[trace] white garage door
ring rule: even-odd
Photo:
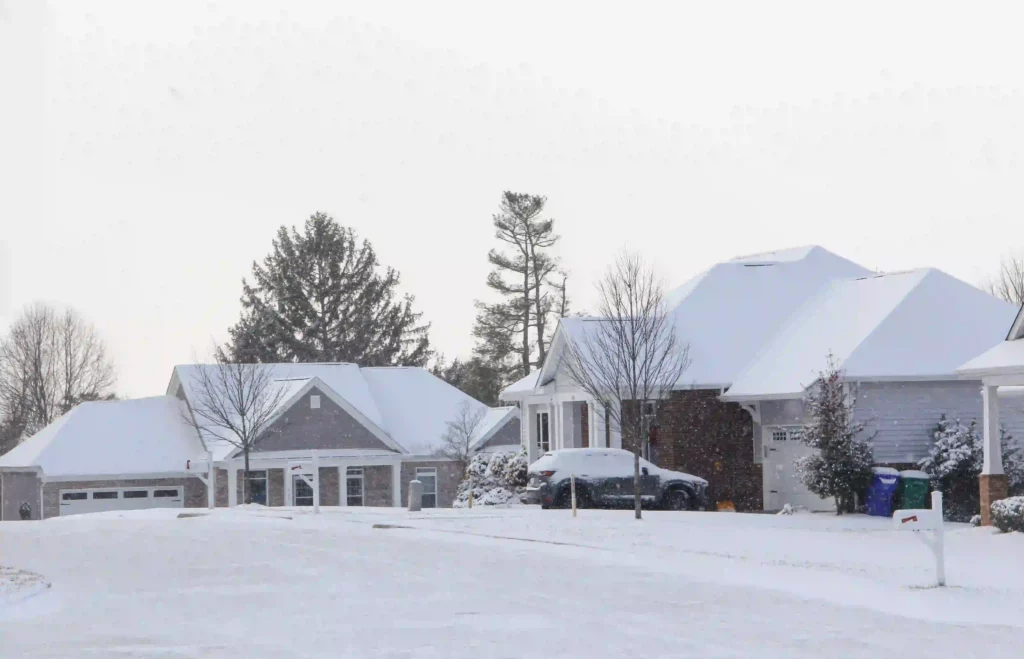
[[[767,508],[771,510],[779,510],[786,504],[803,507],[813,511],[835,510],[833,499],[823,499],[812,493],[803,485],[798,476],[794,463],[801,457],[812,454],[813,450],[805,445],[798,437],[799,427],[769,427],[764,429],[763,442],[767,449],[764,470],[768,493]]]
[[[115,510],[129,510],[155,508],[183,508],[183,488],[179,486],[159,487],[99,488],[60,490],[60,516]]]

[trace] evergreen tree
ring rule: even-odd
[[[413,296],[398,294],[399,274],[392,268],[381,269],[372,245],[366,240],[359,242],[354,232],[322,213],[316,213],[307,220],[302,233],[282,226],[273,242],[273,249],[261,264],[253,263],[253,284],[243,280],[242,317],[230,331],[231,339],[228,350],[233,360],[245,362],[351,362],[362,366],[425,365],[431,356],[427,332],[430,325],[421,323],[421,314],[413,311]]]
[[[983,441],[975,420],[966,426],[957,419],[950,422],[944,414],[940,419],[933,433],[934,441],[929,451],[929,456],[919,462],[921,469],[931,476],[934,485],[943,492],[945,513],[948,520],[967,522],[980,511],[980,498],[978,480],[983,464]],[[1001,427],[1002,464],[1009,483],[1011,494],[1020,492],[1024,486],[1024,455],[1005,429]]]
[[[842,514],[852,503],[854,494],[866,488],[872,476],[873,456],[869,442],[860,438],[864,426],[852,420],[853,404],[846,399],[841,375],[833,355],[829,353],[827,370],[822,372],[815,387],[810,389],[805,399],[805,410],[810,421],[801,432],[801,440],[816,451],[813,455],[797,460],[797,471],[804,485],[812,492],[823,498],[835,497],[837,514]]]
[[[549,251],[560,239],[554,232],[554,220],[542,218],[546,197],[505,191],[502,197],[499,212],[492,217],[496,238],[507,246],[505,251],[493,248],[487,255],[493,268],[487,279],[487,286],[501,298],[497,303],[477,302],[478,313],[473,332],[477,342],[474,354],[500,375],[503,385],[524,376],[543,363],[557,318],[568,314],[568,299],[565,294],[565,274],[558,271],[558,260]]]
[[[467,360],[461,360],[457,358],[451,362],[446,362],[442,354],[430,369],[432,373],[465,393],[471,397],[492,407],[499,404],[498,397],[505,381],[500,372],[478,356],[474,356]]]

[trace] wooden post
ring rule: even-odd
[[[468,507],[471,509],[473,506],[473,493],[471,489],[469,493],[468,503]]]
[[[574,475],[571,475],[570,483],[571,493],[572,514],[574,518],[577,516],[577,502],[576,495],[575,480]]]

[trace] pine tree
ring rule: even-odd
[[[566,275],[558,271],[558,260],[549,251],[560,239],[554,232],[554,220],[541,218],[546,201],[546,197],[505,191],[502,197],[500,211],[492,217],[496,238],[509,247],[506,251],[492,248],[487,257],[493,268],[487,279],[487,286],[501,298],[497,303],[477,302],[478,313],[473,332],[477,342],[474,355],[499,373],[503,384],[519,379],[541,365],[546,357],[551,334],[557,319],[568,313],[568,299],[565,294]]]
[[[801,432],[801,440],[816,451],[813,455],[797,460],[797,471],[804,485],[812,492],[823,498],[835,497],[838,516],[852,504],[854,494],[865,489],[871,480],[873,459],[870,443],[860,437],[865,426],[852,420],[853,403],[847,400],[841,375],[834,357],[830,352],[826,371],[820,373],[816,386],[810,389],[805,399],[805,412],[810,421]]]
[[[428,338],[429,325],[421,323],[421,314],[413,311],[413,296],[398,294],[399,274],[392,268],[381,269],[372,245],[366,240],[359,242],[355,233],[323,213],[316,213],[307,220],[302,233],[282,226],[273,242],[273,249],[261,264],[253,263],[253,284],[243,280],[242,317],[230,331],[231,341],[228,348],[233,360],[247,362],[351,362],[362,366],[425,365],[431,356]]]
[[[498,397],[505,381],[501,373],[478,356],[474,356],[467,360],[456,359],[448,363],[441,354],[430,369],[432,373],[473,398],[489,406],[496,406],[500,403]]]

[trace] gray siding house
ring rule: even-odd
[[[865,425],[865,435],[871,438],[876,464],[910,467],[926,456],[933,441],[932,433],[941,417],[978,422],[980,431],[983,414],[981,382],[961,379],[955,371],[965,360],[998,343],[1016,312],[1016,308],[940,271],[925,269],[834,281],[806,305],[767,343],[759,356],[737,378],[720,399],[744,405],[754,420],[754,459],[763,463],[764,509],[775,510],[787,504],[802,505],[814,510],[830,509],[833,505],[808,492],[795,476],[794,462],[810,450],[795,438],[805,421],[803,397],[808,387],[813,387],[831,354],[842,371],[849,396],[854,402],[854,418]],[[1007,398],[1002,419],[1005,428],[1018,439],[1024,439],[1024,398]]]
[[[450,507],[462,476],[457,464],[438,455],[448,422],[467,409],[480,415],[472,440],[475,451],[518,450],[519,416],[517,407],[491,409],[420,368],[363,368],[350,364],[268,364],[272,385],[281,392],[280,402],[265,433],[249,455],[253,502],[270,506],[311,506],[314,501],[313,483],[321,506],[401,506],[407,495],[409,480],[423,481],[425,507]],[[27,502],[35,519],[78,513],[160,507],[235,506],[243,501],[243,458],[233,445],[201,433],[188,422],[203,370],[220,368],[215,365],[175,366],[165,395],[141,399],[83,403],[0,458],[0,520],[18,519],[21,506]]]

